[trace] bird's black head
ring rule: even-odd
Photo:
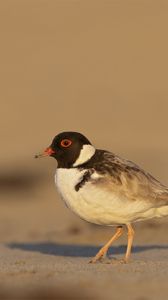
[[[43,154],[37,155],[35,157],[51,156],[55,158],[57,160],[58,164],[58,168],[66,168],[75,167],[84,163],[90,159],[94,154],[95,153],[95,149],[91,144],[89,140],[83,135],[77,132],[63,132],[54,137],[54,138],[50,146],[45,150]]]

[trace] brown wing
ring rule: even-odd
[[[164,205],[168,205],[168,188],[158,181],[153,176],[146,172],[137,165],[130,161],[121,158],[109,152],[104,152],[104,164],[106,168],[107,172],[107,176],[104,177],[104,179],[108,185],[108,188],[111,188],[112,190],[122,194],[130,199],[134,200],[138,198],[147,201],[153,202],[153,207],[158,207]],[[103,184],[103,179],[99,182]],[[99,174],[99,170],[97,169],[97,170]]]

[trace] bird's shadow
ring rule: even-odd
[[[44,254],[51,255],[69,257],[89,257],[93,256],[99,251],[100,247],[95,246],[91,245],[81,245],[63,244],[48,242],[42,242],[38,243],[11,243],[7,244],[8,247],[12,249],[18,249],[26,251],[37,252]],[[163,249],[168,249],[168,245],[145,245],[141,246],[135,246],[132,248],[132,252],[135,253],[143,252],[143,251]],[[120,245],[122,246],[114,246],[110,248],[109,253],[110,255],[117,254],[124,254],[126,250],[126,246],[124,245]]]

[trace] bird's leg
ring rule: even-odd
[[[96,255],[90,262],[90,263],[94,263],[102,258],[107,252],[112,243],[116,240],[121,236],[123,232],[123,228],[122,226],[118,226],[116,231],[112,238],[102,247]]]
[[[131,224],[127,224],[126,227],[127,225],[128,233],[128,239],[127,248],[124,260],[122,261],[126,263],[127,263],[129,259],[131,252],[132,245],[134,236],[134,230]]]

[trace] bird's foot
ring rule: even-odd
[[[128,260],[124,258],[122,259],[118,259],[114,257],[112,258],[110,258],[106,256],[102,256],[98,258],[95,257],[88,262],[91,263],[98,263],[96,262],[107,264],[127,264],[128,262]]]
[[[103,260],[107,258],[106,253],[102,252],[98,252],[97,255],[90,260],[89,263],[93,263],[105,261]]]
[[[109,264],[111,260],[111,259],[106,256],[105,257],[101,257],[98,259],[94,259],[94,258],[89,261],[90,264],[96,263],[100,263]]]
[[[113,258],[108,260],[110,261],[106,263],[111,264],[127,264],[128,263],[128,259],[124,258],[121,259]]]
[[[125,259],[125,258],[121,259],[117,259],[113,260],[113,258],[111,262],[113,265],[113,263],[122,264],[126,264],[127,262]]]
[[[91,264],[99,262],[101,262],[103,258],[103,255],[102,257],[96,258],[97,257],[92,258],[89,262]]]

